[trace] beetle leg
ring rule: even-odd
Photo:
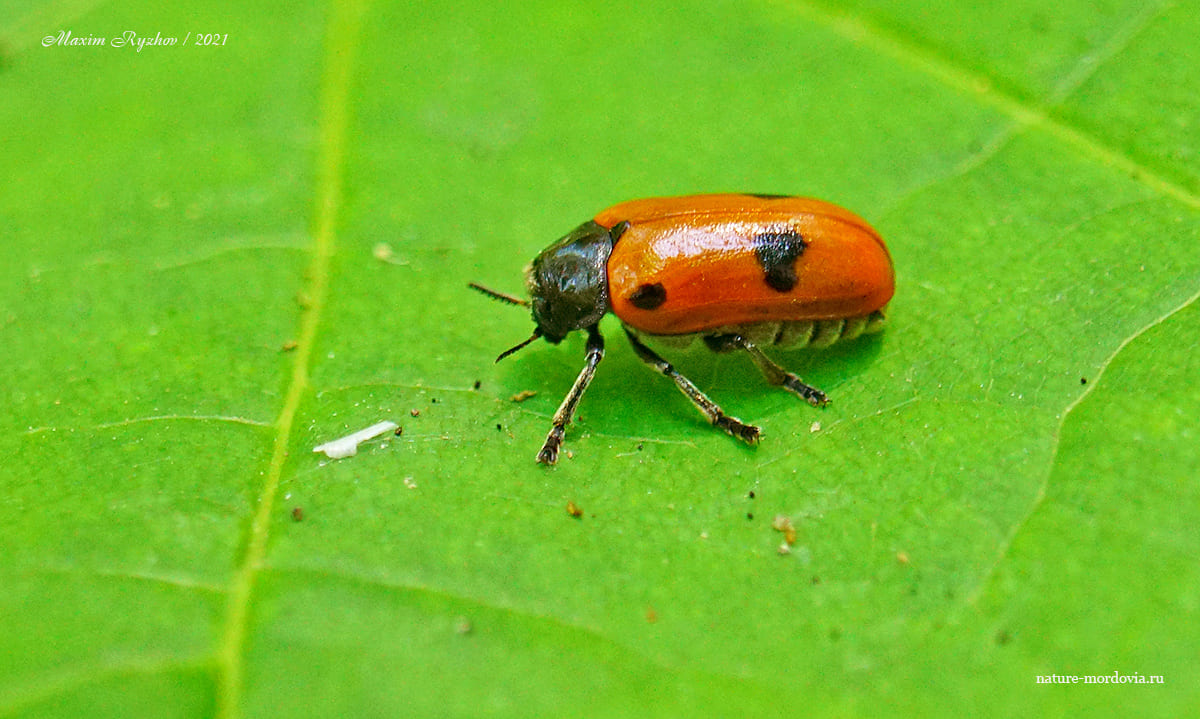
[[[796,375],[785,370],[768,357],[756,346],[739,335],[729,335],[724,337],[729,344],[745,350],[763,374],[769,384],[781,386],[799,396],[814,406],[824,406],[828,401],[826,394],[820,390],[805,383]]]
[[[537,457],[537,462],[552,465],[556,463],[559,449],[565,434],[565,428],[572,420],[582,396],[593,378],[597,366],[604,355],[604,341],[598,330],[598,326],[587,327],[588,337],[586,348],[586,362],[571,389],[554,415],[552,427]]]
[[[712,425],[749,444],[755,444],[760,437],[761,431],[758,427],[746,424],[736,418],[726,415],[720,407],[710,399],[689,380],[677,372],[672,365],[639,340],[633,333],[625,329],[626,334],[639,358],[674,381],[677,386],[708,419]]]

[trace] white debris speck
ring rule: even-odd
[[[819,421],[814,421],[810,427],[810,433],[818,433],[821,429],[821,425]]]
[[[332,441],[319,445],[312,450],[317,453],[323,453],[331,459],[339,459],[353,456],[357,453],[358,445],[361,443],[397,429],[399,425],[390,421],[383,421],[366,428]]]
[[[396,265],[407,265],[410,263],[406,260],[400,260],[396,258],[393,248],[386,242],[380,242],[375,245],[372,252],[373,256],[379,261]]]

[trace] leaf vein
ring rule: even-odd
[[[132,425],[141,423],[175,421],[223,422],[258,427],[272,427],[271,423],[255,419],[235,416],[215,415],[193,415],[171,414],[131,418],[92,425],[88,427],[70,427],[69,431],[84,429],[89,430],[108,429]],[[23,435],[32,435],[68,431],[56,426],[48,425],[47,426],[31,427],[24,431]]]
[[[300,566],[274,567],[270,570],[277,574],[310,575],[350,582],[380,589],[401,591],[443,600],[470,605],[518,618],[551,624],[565,631],[576,633],[598,643],[637,657],[663,671],[669,673],[722,679],[760,688],[768,692],[771,688],[759,680],[733,673],[679,666],[610,637],[602,630],[557,616],[461,594],[419,583],[365,574],[344,568],[334,569]]]
[[[1095,68],[1079,67],[1067,74],[1047,105],[1032,103],[1000,88],[992,78],[970,70],[923,43],[886,30],[863,17],[828,9],[821,4],[810,0],[790,0],[788,6],[850,41],[861,44],[880,54],[901,62],[968,97],[993,108],[1015,120],[1016,125],[999,132],[981,151],[959,165],[968,169],[986,158],[1006,142],[1009,134],[1030,127],[1040,127],[1056,140],[1074,148],[1076,152],[1133,177],[1134,181],[1190,207],[1200,209],[1200,196],[1141,161],[1109,145],[1069,119],[1055,116],[1049,110],[1093,73]],[[1098,54],[1103,62],[1118,53],[1168,5],[1160,5],[1143,15],[1136,16],[1119,30]]]
[[[239,716],[243,690],[244,650],[255,583],[264,563],[273,510],[296,418],[309,383],[310,363],[321,316],[326,302],[340,206],[342,202],[342,185],[349,120],[349,98],[354,59],[364,1],[350,3],[331,3],[326,39],[324,67],[318,104],[318,151],[313,220],[313,256],[308,270],[306,294],[311,300],[300,321],[300,330],[291,377],[276,426],[269,467],[260,489],[257,506],[248,531],[248,537],[231,586],[224,627],[217,650],[216,716],[228,719]]]
[[[1063,429],[1072,412],[1097,389],[1112,362],[1132,343],[1149,331],[1200,300],[1200,290],[1187,299],[1137,330],[1120,342],[1098,367],[1094,381],[1089,382],[1085,390],[1065,408],[1053,433],[1053,446],[1046,471],[1027,510],[1013,526],[1001,543],[994,559],[980,578],[974,589],[967,594],[966,606],[975,606],[1010,551],[1015,541],[1041,507],[1045,499],[1051,477],[1057,464]]]
[[[91,683],[95,683],[111,677],[158,674],[174,671],[206,671],[211,665],[211,656],[185,657],[159,654],[145,655],[122,655],[104,656],[97,661],[83,665],[61,667],[14,684],[10,684],[0,692],[0,716],[12,716],[28,712],[38,705]]]

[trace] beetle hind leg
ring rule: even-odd
[[[755,345],[738,334],[705,337],[706,343],[715,351],[728,351],[735,348],[745,350],[762,373],[769,384],[782,387],[795,394],[814,406],[823,406],[828,403],[828,397],[824,392],[803,382],[798,376],[786,370],[772,360]]]
[[[639,358],[647,364],[673,380],[679,389],[710,422],[713,426],[748,444],[754,445],[761,438],[761,430],[756,426],[747,424],[736,418],[725,414],[723,410],[688,379],[676,371],[672,365],[643,343],[633,333],[626,329],[626,334]]]

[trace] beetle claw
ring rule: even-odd
[[[714,425],[721,429],[731,436],[744,442],[749,445],[753,446],[757,444],[761,437],[761,431],[759,427],[746,424],[736,418],[725,415],[721,415],[714,421]]]
[[[555,425],[551,430],[537,456],[537,463],[553,466],[552,465],[556,464],[559,451],[565,431],[565,427]]]

